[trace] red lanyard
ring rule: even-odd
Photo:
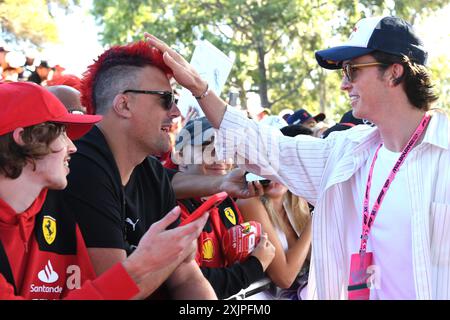
[[[412,148],[420,138],[430,120],[431,116],[429,114],[425,114],[415,131],[406,145],[384,184],[380,193],[375,202],[369,216],[369,199],[374,167],[379,151],[383,143],[379,145],[375,153],[370,169],[368,177],[364,199],[363,210],[363,219],[360,250],[360,253],[365,253],[367,244],[368,236],[382,202],[390,186],[396,175]]]

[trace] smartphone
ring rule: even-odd
[[[269,185],[270,182],[271,181],[265,178],[254,174],[249,172],[248,171],[245,175],[246,181],[249,182],[259,181],[263,187]]]
[[[185,225],[197,219],[203,215],[206,211],[208,211],[217,206],[229,196],[226,192],[221,192],[216,194],[215,194],[209,198],[199,207],[184,220],[181,222],[179,226]]]

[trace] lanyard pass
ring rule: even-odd
[[[359,253],[352,254],[350,265],[350,272],[348,290],[348,300],[368,300],[370,297],[370,290],[369,279],[372,274],[367,270],[373,263],[373,256],[372,252],[366,252],[367,243],[370,231],[378,212],[382,202],[392,182],[406,158],[425,130],[430,120],[431,116],[426,113],[423,117],[418,126],[406,145],[384,184],[382,189],[379,195],[375,201],[371,211],[369,214],[369,198],[374,167],[377,157],[382,144],[379,145],[375,153],[369,172],[364,199],[363,210],[363,219],[360,248]]]
[[[372,252],[361,252],[363,253],[352,254],[351,258],[350,271],[348,290],[348,300],[368,300],[370,297],[370,292],[369,279],[371,275],[368,271],[369,266],[373,265],[373,256]]]
[[[378,153],[382,145],[382,144],[379,145],[376,151],[370,168],[364,196],[363,211],[363,220],[361,238],[360,253],[365,252],[367,244],[368,237],[371,229],[383,200],[388,191],[390,186],[396,175],[399,171],[409,153],[420,138],[425,130],[430,120],[431,116],[427,113],[425,114],[403,150],[399,158],[394,166],[385,182],[379,195],[374,202],[371,212],[369,214],[369,197],[371,188],[373,172]]]

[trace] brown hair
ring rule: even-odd
[[[426,67],[422,65],[412,61],[405,55],[401,56],[393,55],[378,51],[376,51],[370,54],[375,58],[376,61],[386,64],[378,67],[382,70],[386,70],[391,65],[396,63],[402,65],[404,69],[403,75],[394,80],[396,85],[402,84],[408,99],[410,103],[419,109],[428,110],[430,109],[430,105],[438,99],[438,95],[434,91],[434,87],[431,81],[430,73]]]
[[[49,147],[50,143],[57,139],[64,131],[66,127],[62,124],[58,124],[46,122],[44,123],[24,128],[24,132],[21,134],[25,145],[19,145],[14,141],[12,132],[0,136],[0,173],[11,179],[15,179],[19,177],[27,163],[30,161],[35,168],[34,160],[38,160],[51,153],[52,151]]]

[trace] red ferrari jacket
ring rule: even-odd
[[[243,218],[235,202],[228,196],[218,207],[214,208],[210,211],[210,215],[201,234],[198,239],[196,259],[197,262],[200,267],[216,268],[227,267],[228,265],[223,253],[222,242],[222,238],[229,228],[239,224],[243,223]],[[177,201],[181,209],[181,219],[184,220],[197,208],[203,203],[200,199],[184,199]]]
[[[0,199],[0,299],[129,299],[140,291],[121,264],[118,264],[97,278],[93,268],[82,236],[73,216],[64,211],[64,204],[59,200],[57,192],[44,190],[25,212],[18,214],[7,203]]]

